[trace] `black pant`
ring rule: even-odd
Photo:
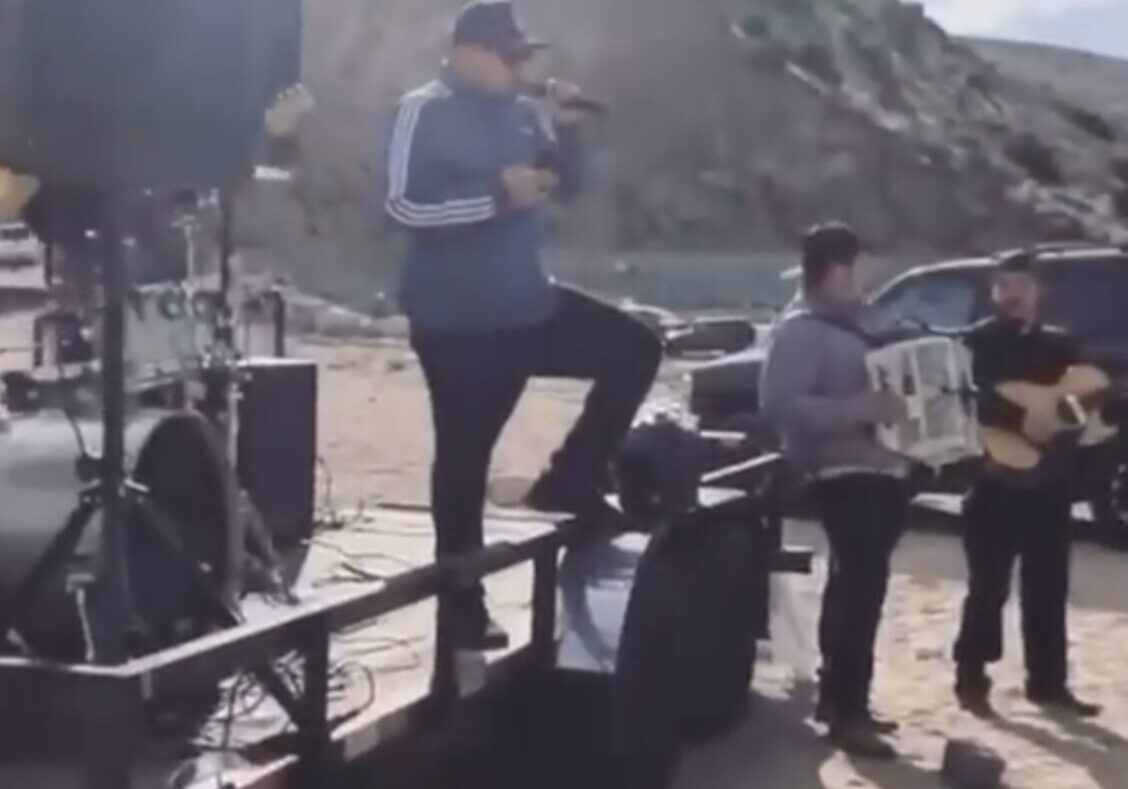
[[[819,644],[822,657],[820,702],[835,718],[851,718],[867,713],[873,672],[875,642],[889,580],[891,555],[906,525],[908,496],[906,484],[892,477],[859,473],[819,482],[816,488],[817,502],[830,547],[829,570],[819,625]]]
[[[1015,488],[986,477],[976,484],[965,506],[964,543],[969,572],[969,588],[954,657],[964,670],[980,671],[986,664],[999,660],[1003,653],[1002,612],[1009,595],[1015,559],[1021,558],[1021,585],[1022,625],[1028,688],[1037,691],[1055,691],[1064,687],[1067,679],[1066,608],[1069,582],[1071,497],[1065,484],[1037,490]]]
[[[483,543],[483,510],[491,453],[529,378],[539,376],[593,380],[581,415],[546,472],[563,485],[579,490],[596,487],[654,380],[661,357],[661,341],[646,326],[617,309],[573,289],[557,287],[557,306],[549,321],[534,327],[485,333],[416,333],[411,337],[429,388],[435,437],[431,498],[439,559],[480,549]],[[480,608],[481,589],[474,590]]]

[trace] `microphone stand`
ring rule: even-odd
[[[126,517],[125,482],[125,385],[125,279],[123,254],[117,213],[112,197],[107,197],[104,211],[99,260],[102,280],[103,306],[102,368],[103,446],[100,466],[101,478],[100,496],[103,515],[102,531],[110,575],[119,579],[117,591],[121,596],[122,610],[127,611],[132,626],[134,617],[132,586],[123,535]],[[116,661],[124,659],[126,652],[125,628],[119,620],[113,624],[104,649],[106,659]]]

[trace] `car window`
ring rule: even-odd
[[[30,231],[25,225],[19,224],[6,224],[0,226],[0,239],[8,241],[21,241],[30,237]]]
[[[979,317],[981,279],[968,272],[925,272],[900,281],[879,292],[871,302],[872,309],[870,318],[876,328],[885,330],[912,324],[922,324],[935,329],[955,329],[966,326]]]
[[[1068,329],[1084,344],[1128,344],[1128,260],[1115,258],[1103,259],[1065,262],[1046,274],[1046,316],[1048,321]]]

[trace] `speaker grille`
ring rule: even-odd
[[[292,82],[298,71],[301,16],[299,0],[6,0],[0,4],[0,104],[0,161],[54,183],[107,187],[206,187],[224,184],[250,170],[266,106],[287,80]]]

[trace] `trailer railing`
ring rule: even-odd
[[[555,612],[558,552],[575,539],[580,526],[570,521],[549,532],[517,542],[492,545],[465,559],[422,567],[391,578],[379,588],[360,591],[309,605],[262,623],[244,624],[116,666],[73,665],[16,657],[0,657],[0,689],[15,687],[63,701],[82,724],[84,744],[81,771],[84,789],[133,789],[131,770],[143,736],[144,705],[240,672],[266,666],[282,655],[295,652],[303,656],[304,681],[294,721],[299,741],[297,768],[309,786],[322,786],[334,759],[329,717],[329,655],[331,635],[432,598],[439,598],[431,691],[415,712],[437,712],[458,701],[459,684],[448,608],[443,602],[447,592],[529,562],[533,564],[532,635],[529,644],[503,659],[511,666],[551,669],[554,658]]]
[[[332,635],[433,598],[438,598],[431,688],[421,700],[397,712],[400,728],[418,720],[441,720],[462,698],[448,593],[521,565],[533,564],[530,642],[490,666],[489,679],[511,672],[551,671],[555,664],[556,612],[559,553],[583,537],[586,527],[573,519],[521,541],[494,544],[466,558],[420,567],[391,578],[378,588],[361,590],[303,606],[263,622],[243,624],[115,666],[71,665],[26,658],[0,657],[0,694],[13,687],[60,702],[82,725],[81,777],[83,789],[136,789],[131,772],[144,737],[145,706],[242,672],[266,669],[278,658],[295,652],[302,656],[303,681],[296,708],[287,710],[297,731],[296,753],[282,772],[298,775],[302,786],[332,785],[329,778],[339,761],[356,748],[334,736],[329,715],[329,660]],[[774,473],[779,457],[769,456],[710,473],[702,482],[743,490],[750,496],[761,490],[764,476]],[[769,563],[772,572],[807,572],[810,566],[810,552],[781,549],[777,519],[769,517],[767,527],[776,550]]]

